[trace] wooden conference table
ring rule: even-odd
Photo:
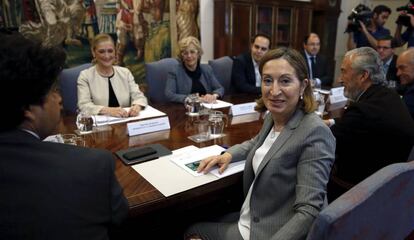
[[[166,104],[150,104],[154,107],[168,115],[170,123],[171,129],[163,131],[129,137],[127,134],[126,123],[110,125],[111,129],[107,131],[96,132],[83,136],[88,147],[107,149],[113,153],[119,150],[155,143],[159,143],[172,150],[184,147],[190,145],[194,145],[198,147],[203,147],[215,144],[227,147],[240,143],[255,136],[262,126],[263,119],[257,115],[258,120],[232,125],[231,123],[235,121],[237,117],[233,118],[229,116],[227,125],[224,131],[225,137],[216,139],[201,143],[196,143],[187,138],[195,133],[192,121],[196,120],[196,117],[190,117],[185,114],[185,110],[183,104],[168,103]],[[202,186],[169,197],[165,197],[154,187],[131,167],[125,165],[114,155],[117,159],[115,172],[120,184],[124,188],[124,193],[128,200],[130,209],[130,217],[138,217],[150,214],[155,211],[161,211],[167,208],[181,207],[186,206],[190,202],[201,204],[218,198],[230,188],[241,180],[242,174],[239,173]],[[75,116],[64,117],[60,132],[70,133],[74,131],[75,127]],[[243,103],[255,100],[255,96],[249,95],[235,95],[226,97],[224,100],[234,103]],[[228,114],[229,108],[218,109]],[[238,189],[241,194],[242,189]]]

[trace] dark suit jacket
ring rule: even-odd
[[[26,132],[18,130],[0,134],[0,235],[2,239],[108,239],[108,227],[112,224],[118,224],[126,217],[128,210],[128,204],[114,174],[114,160],[111,153],[102,150],[83,148],[59,143],[43,142]]]
[[[387,74],[386,75],[386,79],[387,81],[391,80],[396,81],[396,90],[401,96],[406,90],[405,86],[401,85],[399,77],[397,75],[396,60],[397,62],[398,55],[393,55],[392,59],[388,68]]]
[[[409,87],[408,88],[404,95],[403,94],[403,99],[411,115],[412,119],[414,119],[414,84]]]
[[[353,185],[358,183],[383,167],[393,163],[406,161],[411,149],[414,144],[414,123],[399,95],[394,91],[382,86],[373,85],[360,97],[359,101],[352,103],[345,111],[341,119],[335,119],[335,124],[330,128],[337,140],[335,165],[337,177]]]
[[[327,63],[325,57],[319,54],[317,54],[316,57],[316,66],[315,64],[316,69],[314,75],[315,76],[321,80],[322,86],[327,87],[331,87],[332,85],[332,80],[328,75],[327,67]],[[309,74],[310,72],[310,68],[306,55],[304,51],[302,51],[302,54],[305,60],[308,70]]]
[[[234,59],[232,68],[231,81],[232,85],[237,92],[244,93],[249,93],[260,94],[261,92],[261,87],[256,87],[256,83],[254,67],[252,60],[251,54],[249,51],[238,56]]]

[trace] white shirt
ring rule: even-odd
[[[238,223],[238,227],[242,237],[245,240],[250,240],[250,202],[252,189],[254,184],[255,180],[254,180],[251,185],[248,192],[241,209],[240,213],[240,217]],[[261,163],[264,157],[272,146],[274,142],[277,138],[281,132],[274,132],[272,128],[262,145],[257,149],[253,157],[252,164],[253,169],[255,176]]]
[[[257,62],[252,58],[252,60],[254,67],[255,73],[256,87],[260,87],[261,85],[261,77],[259,69],[259,66]]]

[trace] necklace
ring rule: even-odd
[[[113,68],[107,69],[103,70],[105,69],[101,69],[101,67],[97,66],[96,69],[99,74],[103,77],[109,77],[113,76],[114,73]]]

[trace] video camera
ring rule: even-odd
[[[359,21],[360,21],[366,25],[369,25],[371,22],[371,18],[372,20],[373,13],[370,8],[362,4],[360,4],[353,8],[351,13],[348,17],[348,18],[351,22],[347,27],[345,31],[347,33],[352,32],[356,32],[360,31],[360,25]]]
[[[403,11],[409,14],[413,14],[414,16],[414,0],[410,0],[410,1],[407,5],[399,7],[395,10],[399,11]],[[407,27],[411,27],[410,18],[409,16],[405,15],[399,15],[399,17],[397,19],[396,23]]]

